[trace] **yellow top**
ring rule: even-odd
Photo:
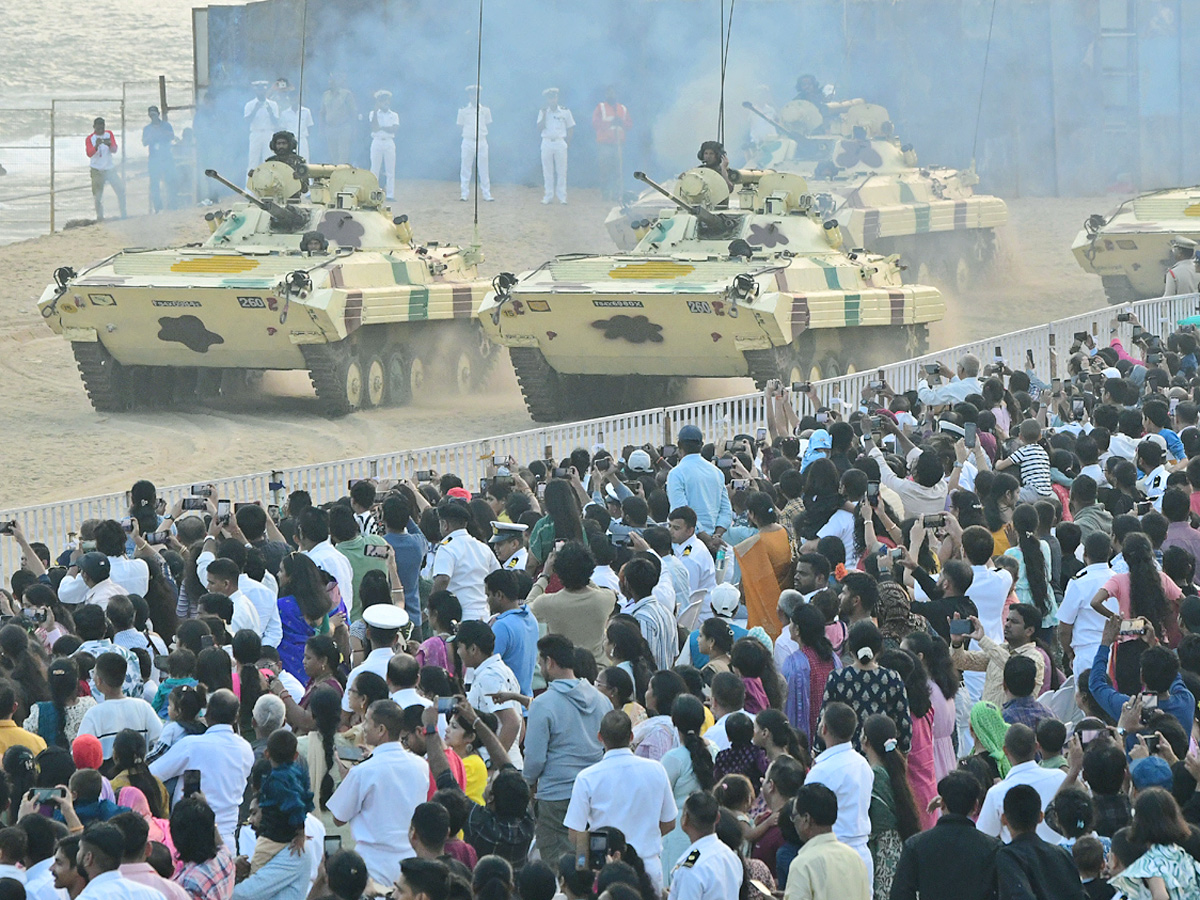
[[[488,778],[487,766],[479,755],[472,753],[462,757],[466,783],[464,793],[470,798],[480,805],[484,805],[484,792]]]

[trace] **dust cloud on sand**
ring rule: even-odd
[[[503,355],[486,390],[466,397],[440,392],[409,407],[373,410],[335,421],[318,415],[305,373],[268,373],[257,390],[236,400],[190,410],[152,411],[117,415],[96,413],[89,404],[67,342],[52,334],[42,322],[35,304],[57,266],[82,267],[127,246],[152,246],[199,241],[207,234],[202,210],[185,210],[159,216],[106,222],[0,248],[0,401],[0,432],[6,437],[0,460],[0,509],[127,489],[135,478],[148,476],[160,484],[182,483],[294,465],[453,442],[535,427],[526,413],[511,368]],[[1023,199],[1010,202],[1010,223],[1000,233],[996,273],[962,298],[948,296],[947,320],[934,326],[930,347],[938,348],[1023,327],[1105,305],[1098,278],[1082,273],[1069,252],[1070,243],[1087,214],[1113,205],[1105,199]],[[530,269],[558,253],[612,251],[603,223],[608,207],[594,190],[573,189],[571,206],[540,205],[540,189],[500,185],[495,189],[496,203],[482,204],[479,236],[486,258],[481,274]],[[400,184],[395,212],[408,214],[419,241],[472,244],[472,204],[456,201],[457,184],[425,181]],[[695,400],[752,390],[748,379],[692,381],[688,396]]]

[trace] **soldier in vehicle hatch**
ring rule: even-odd
[[[712,140],[703,142],[697,154],[698,159],[703,167],[712,169],[720,174],[732,192],[734,186],[729,174],[729,160],[722,143]]]
[[[310,184],[307,175],[306,160],[297,153],[297,142],[295,136],[289,131],[277,131],[272,137],[270,147],[273,154],[267,158],[267,162],[275,161],[284,163],[290,166],[301,183],[301,194],[309,192]]]

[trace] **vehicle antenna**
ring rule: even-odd
[[[476,92],[474,166],[474,182],[473,189],[474,211],[474,247],[480,246],[479,235],[479,149],[480,135],[479,130],[482,99],[481,70],[483,13],[484,1],[479,0],[477,51]]]
[[[984,91],[986,80],[996,5],[996,0],[993,0],[991,10],[981,80],[972,148],[971,161],[971,169],[975,170],[977,144],[980,124]]]
[[[725,80],[733,15],[736,0],[730,0],[729,14],[727,20],[724,11],[724,0],[720,1],[719,33],[720,39],[720,86],[718,112],[717,141],[724,143]]]
[[[302,11],[302,19],[300,37],[300,63],[298,83],[296,137],[298,150],[300,135],[303,125],[302,121],[304,76],[305,64],[307,22],[308,0],[303,0]]]

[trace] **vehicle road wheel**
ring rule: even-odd
[[[87,393],[94,409],[99,412],[115,412],[127,410],[131,405],[131,393],[127,369],[114,359],[100,342],[72,342],[71,346]]]
[[[962,297],[969,289],[973,279],[973,269],[972,262],[968,255],[958,256],[951,273],[951,280],[956,292]]]
[[[457,393],[461,395],[469,394],[473,387],[473,374],[476,368],[472,359],[472,350],[464,348],[456,353],[453,375],[454,385]]]
[[[386,378],[384,365],[380,357],[372,354],[366,361],[364,368],[365,381],[364,385],[363,398],[367,407],[377,407],[384,404],[386,393]]]
[[[309,370],[310,378],[325,415],[342,416],[359,409],[363,404],[364,382],[361,364],[351,349],[343,343],[335,344],[301,345]]]
[[[923,285],[929,285],[933,284],[934,275],[928,262],[922,261],[917,265],[915,283]]]
[[[402,348],[395,348],[387,353],[384,363],[384,402],[390,406],[400,406],[410,404],[412,397],[412,390],[410,368],[406,353]]]
[[[414,397],[424,390],[427,379],[427,368],[424,360],[419,357],[414,357],[409,368],[409,390],[410,396]]]

